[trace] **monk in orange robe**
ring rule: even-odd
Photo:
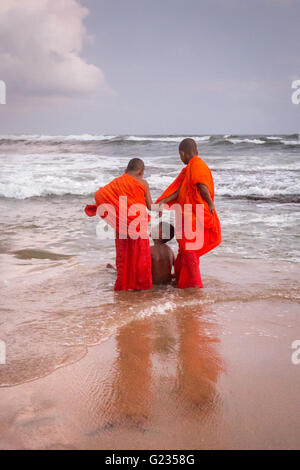
[[[166,190],[156,202],[162,205],[166,204],[170,207],[177,203],[180,210],[181,224],[182,230],[176,236],[179,246],[179,250],[177,258],[175,262],[175,274],[178,288],[203,287],[200,273],[199,262],[199,258],[219,245],[222,242],[220,222],[217,215],[214,204],[214,184],[212,175],[210,170],[206,164],[198,155],[198,151],[196,143],[193,139],[183,139],[179,147],[180,156],[182,161],[186,166],[175,180]],[[185,228],[189,223],[191,226],[191,233],[195,236],[187,237]],[[201,241],[200,246],[195,243],[200,237]],[[202,212],[198,211],[197,207],[201,207]],[[201,218],[197,215],[201,213]]]
[[[124,174],[98,190],[95,194],[95,198],[96,204],[86,206],[85,211],[88,216],[93,216],[97,214],[116,230],[116,235],[115,243],[116,249],[116,256],[117,278],[114,289],[117,291],[122,290],[144,290],[152,288],[151,262],[151,257],[150,244],[147,231],[148,227],[149,217],[146,208],[151,209],[152,201],[149,188],[147,181],[143,179],[144,171],[144,164],[142,160],[135,158],[130,161]]]

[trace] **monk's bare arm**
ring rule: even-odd
[[[143,180],[143,183],[145,187],[146,191],[145,195],[146,205],[149,211],[150,210],[153,204],[153,203],[152,199],[148,182],[145,180]]]
[[[201,183],[197,183],[197,186],[200,192],[202,199],[206,202],[207,202],[209,210],[210,213],[214,213],[215,209],[215,207],[211,197],[208,189],[207,186]]]
[[[172,201],[177,199],[179,195],[180,191],[180,187],[178,190],[168,197],[163,199],[158,203],[161,205],[166,204]]]

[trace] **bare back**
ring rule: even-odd
[[[172,250],[168,245],[164,244],[158,244],[151,247],[152,272],[152,276],[153,284],[163,284],[170,283],[172,279],[172,268],[174,264],[174,258],[175,260],[174,254]]]

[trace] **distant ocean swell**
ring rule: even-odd
[[[42,143],[56,144],[65,143],[91,143],[96,142],[127,143],[144,143],[154,142],[178,143],[187,136],[138,136],[130,135],[126,136],[110,135],[97,135],[84,134],[80,135],[70,135],[66,136],[60,135],[55,136],[45,135],[4,135],[0,136],[0,146],[4,144],[14,144],[20,142],[38,145]],[[206,142],[215,145],[264,145],[268,146],[281,145],[296,146],[300,145],[299,134],[292,134],[288,135],[250,137],[248,136],[224,135],[219,135],[191,136],[198,142]]]

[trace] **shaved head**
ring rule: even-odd
[[[181,151],[185,153],[187,155],[191,157],[197,155],[198,155],[198,150],[197,145],[194,139],[190,138],[183,139],[179,146],[179,151]]]
[[[143,160],[139,159],[140,158],[135,158],[130,160],[127,167],[126,172],[139,172],[143,171],[145,166]]]

